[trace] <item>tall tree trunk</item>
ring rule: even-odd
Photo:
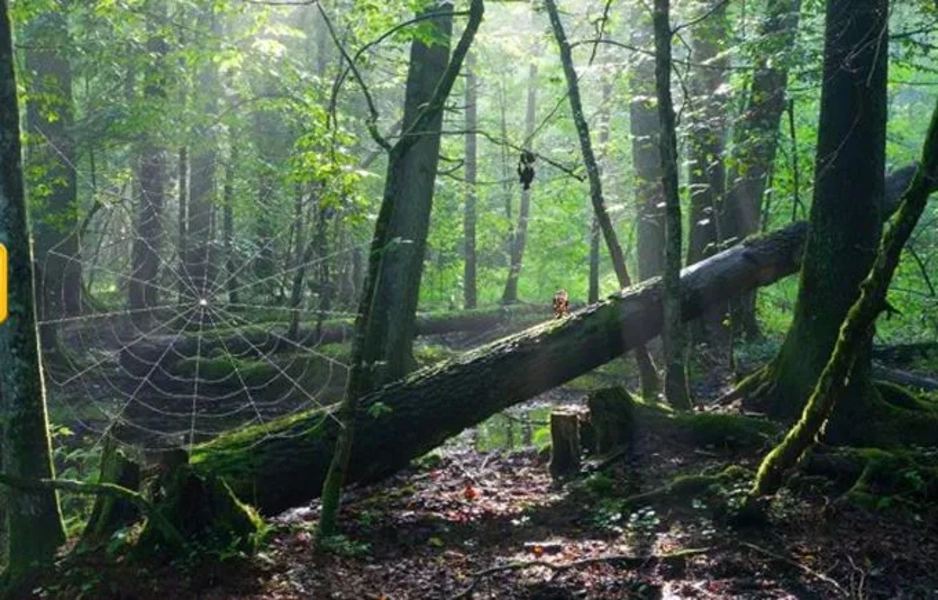
[[[205,299],[210,292],[215,278],[213,271],[214,265],[212,244],[214,229],[215,183],[217,164],[217,139],[214,122],[217,114],[218,82],[217,66],[210,62],[203,67],[199,77],[198,96],[202,103],[204,123],[195,130],[196,140],[191,161],[188,210],[187,215],[186,256],[184,277],[188,286],[188,293],[199,299]],[[220,31],[216,16],[207,13],[202,19],[214,34]]]
[[[339,410],[339,419],[343,424],[323,487],[323,502],[318,534],[322,538],[335,534],[340,492],[350,459],[360,398],[382,384],[400,378],[407,370],[414,333],[415,314],[437,163],[444,106],[485,13],[483,0],[472,0],[467,24],[450,61],[446,61],[452,29],[452,16],[449,10],[432,20],[438,31],[437,43],[430,47],[418,39],[413,41],[406,89],[403,133],[396,143],[388,148],[389,159],[384,193],[375,228],[352,345],[351,364],[345,396]],[[436,12],[438,7],[427,7]]]
[[[162,221],[165,196],[166,157],[164,152],[148,134],[144,134],[138,151],[136,176],[138,185],[137,219],[132,250],[132,270],[128,288],[129,304],[133,321],[141,328],[146,328],[153,316],[149,311],[159,304],[159,288],[157,281],[159,275],[160,255],[163,243],[163,230]],[[145,72],[146,81],[144,89],[145,101],[159,105],[165,98],[165,87],[163,79],[163,59],[166,53],[166,44],[161,34],[155,31],[156,27],[154,21],[149,21],[147,49],[156,62]]]
[[[727,202],[721,225],[724,239],[741,239],[760,231],[761,208],[770,172],[774,164],[777,148],[780,122],[785,106],[788,76],[788,66],[784,57],[791,56],[798,29],[801,0],[767,0],[765,17],[761,23],[757,34],[760,40],[759,51],[753,58],[755,65],[747,103],[734,135],[732,166],[727,177]],[[733,326],[741,328],[750,338],[758,336],[759,330],[755,312],[755,294],[740,300],[732,318]]]
[[[664,298],[663,302],[664,316],[662,335],[665,366],[664,387],[665,397],[672,406],[683,409],[692,409],[685,362],[686,344],[684,325],[681,315],[681,298],[680,273],[682,258],[682,223],[678,182],[678,161],[674,112],[671,91],[671,53],[670,0],[655,0],[653,20],[655,33],[656,77],[657,104],[660,123],[660,155],[665,207],[665,268],[663,276]]]
[[[467,132],[465,142],[465,180],[466,188],[464,214],[464,252],[463,299],[464,308],[471,309],[477,307],[476,258],[476,218],[477,138],[475,131],[478,127],[477,112],[477,89],[478,82],[475,71],[475,60],[474,53],[470,52],[466,58],[465,103],[465,124]]]
[[[695,25],[692,31],[691,44],[693,61],[696,65],[690,82],[691,104],[692,111],[688,114],[690,129],[688,140],[689,161],[688,170],[688,184],[690,192],[690,204],[687,258],[686,264],[691,265],[714,253],[720,242],[716,210],[724,196],[726,179],[724,158],[726,127],[724,115],[727,108],[726,97],[722,91],[727,81],[728,57],[724,55],[728,41],[727,3],[723,0],[706,0],[696,3],[698,12],[707,13],[707,18]]]
[[[784,440],[766,456],[760,467],[750,495],[754,497],[775,493],[782,484],[786,471],[794,467],[813,446],[838,403],[849,398],[846,394],[857,360],[867,360],[870,335],[878,316],[883,310],[890,283],[897,267],[904,247],[924,211],[932,187],[938,179],[938,105],[935,106],[923,150],[921,165],[899,209],[897,217],[881,241],[877,255],[870,272],[860,286],[860,296],[851,307],[839,332],[833,351],[818,380],[797,424],[792,428]],[[873,9],[881,9],[883,18],[876,25],[886,26],[886,1],[874,3]],[[885,80],[885,68],[880,75]]]
[[[237,140],[232,139],[230,145],[230,154],[225,173],[225,179],[223,191],[223,244],[225,252],[225,279],[229,304],[239,304],[239,299],[237,279],[237,260],[234,245],[234,175],[239,158]]]
[[[598,118],[599,124],[597,135],[597,140],[599,147],[599,153],[598,168],[601,176],[605,173],[609,150],[608,146],[610,135],[611,108],[613,93],[612,73],[607,72],[603,74],[602,91],[602,102]],[[598,301],[600,294],[599,274],[600,260],[600,249],[601,233],[598,220],[594,214],[591,219],[589,235],[590,244],[589,259],[588,302],[593,303]]]
[[[599,170],[593,151],[589,128],[585,118],[579,92],[578,79],[573,63],[571,50],[560,19],[555,0],[544,0],[559,49],[566,80],[572,115],[577,131],[581,149],[590,184],[590,195],[595,217],[603,234],[620,287],[625,288],[631,286],[631,281],[613,224],[606,210]],[[644,345],[639,345],[635,352],[641,381],[642,393],[646,398],[655,398],[658,388],[658,376],[650,355]]]
[[[187,238],[189,195],[189,158],[187,146],[182,146],[178,149],[177,158],[177,177],[178,181],[177,198],[178,209],[177,236],[178,271],[179,275],[177,283],[179,298],[182,299],[188,296],[188,283],[185,276],[186,268],[186,260],[188,255],[187,244]]]
[[[518,215],[517,226],[513,229],[510,242],[510,262],[509,273],[502,299],[502,304],[509,304],[518,302],[518,287],[526,244],[526,236],[530,211],[531,187],[527,189],[522,189]],[[536,123],[536,109],[538,66],[533,60],[529,66],[526,106],[524,151],[533,152],[533,139]]]
[[[637,52],[632,55],[634,63],[631,67],[629,108],[637,226],[638,274],[639,282],[663,273],[664,264],[665,232],[660,152],[660,124],[655,104],[655,59],[644,52]],[[640,3],[634,2],[629,7],[630,42],[632,46],[650,51],[654,46],[652,22],[648,9]]]
[[[718,211],[724,200],[726,181],[725,151],[727,98],[724,91],[727,81],[728,58],[725,54],[728,41],[727,3],[722,0],[706,0],[696,3],[697,11],[709,16],[695,25],[691,33],[691,45],[693,61],[696,65],[690,82],[691,110],[688,114],[689,132],[687,143],[689,156],[688,164],[688,186],[690,194],[688,245],[686,264],[691,265],[716,252],[723,240],[719,226]],[[710,312],[692,325],[692,334],[697,341],[718,343],[730,340],[724,323],[727,307],[714,306]]]
[[[827,362],[849,309],[858,297],[859,285],[870,270],[880,236],[884,209],[887,43],[887,0],[828,0],[821,109],[815,172],[816,178],[809,233],[794,318],[780,352],[765,370],[753,377],[763,385],[753,399],[773,416],[792,420],[798,416]],[[826,433],[830,440],[848,440],[857,437],[868,423],[860,417],[875,398],[870,379],[869,335],[855,361],[846,392],[852,402],[836,413]]]
[[[27,105],[27,124],[29,135],[28,160],[41,174],[41,180],[30,186],[30,194],[36,217],[34,225],[36,258],[39,271],[39,310],[41,342],[45,351],[55,351],[57,344],[57,327],[54,320],[81,314],[81,264],[77,199],[72,82],[72,70],[62,45],[69,43],[66,16],[63,12],[51,11],[35,17],[27,33],[30,39],[26,52],[26,66],[30,73],[29,86],[30,101]]]
[[[0,242],[8,249],[8,319],[0,328],[0,412],[4,417],[0,431],[0,468],[4,474],[32,479],[44,479],[54,477],[37,331],[34,291],[34,274],[23,182],[19,118],[11,25],[6,0],[0,0]],[[10,490],[6,495],[5,524],[9,549],[7,573],[14,582],[36,564],[51,564],[65,536],[57,494],[50,490],[38,491]]]

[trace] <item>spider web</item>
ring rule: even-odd
[[[365,247],[347,247],[304,262],[293,257],[290,226],[238,256],[235,268],[230,268],[220,241],[211,239],[204,247],[215,267],[199,287],[184,266],[179,244],[172,245],[173,214],[160,214],[162,248],[153,248],[149,240],[136,234],[136,205],[113,193],[115,202],[106,203],[86,232],[79,257],[62,251],[68,237],[40,258],[44,274],[54,261],[82,270],[82,315],[38,320],[40,331],[54,327],[58,341],[54,354],[46,349],[45,376],[50,408],[56,423],[100,442],[108,435],[123,443],[147,449],[186,448],[230,430],[250,426],[265,427],[275,418],[327,405],[340,400],[347,371],[342,353],[323,343],[350,337],[352,314],[320,309],[317,296],[308,291],[317,266],[324,262],[336,263],[343,255]],[[158,259],[158,278],[149,281],[135,277],[130,259],[134,245],[146,247]],[[277,246],[289,246],[287,266],[259,276],[254,267]],[[135,283],[155,290],[159,300],[146,308],[130,308],[128,287]],[[290,306],[289,289],[298,270],[305,269],[304,296],[297,306]],[[60,306],[65,306],[65,277],[59,289],[53,290]],[[295,336],[288,329],[293,320],[300,324]],[[270,292],[280,282],[280,299]],[[258,439],[274,434],[263,432]]]

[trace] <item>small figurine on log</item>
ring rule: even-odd
[[[565,289],[560,289],[555,294],[553,300],[553,310],[555,318],[559,319],[567,315],[569,311],[569,302],[568,295]]]

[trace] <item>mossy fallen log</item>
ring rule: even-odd
[[[369,482],[387,476],[461,431],[506,408],[562,384],[609,361],[659,334],[662,320],[660,281],[654,280],[623,291],[561,319],[550,321],[419,371],[364,398],[358,418],[354,450],[348,473],[348,482]],[[197,471],[222,476],[240,498],[268,514],[301,504],[318,495],[330,461],[339,425],[329,410],[320,409],[226,434],[193,449],[192,464]],[[798,224],[780,231],[753,239],[685,269],[682,274],[682,313],[688,320],[700,315],[706,307],[773,282],[798,270],[807,226]]]

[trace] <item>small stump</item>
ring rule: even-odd
[[[579,472],[580,462],[579,416],[574,410],[560,408],[554,410],[550,416],[551,442],[551,459],[549,469],[551,475],[555,480],[571,476]]]
[[[624,387],[617,386],[596,390],[588,394],[587,402],[590,412],[590,420],[595,433],[595,442],[597,454],[602,455],[626,445],[630,444],[634,421],[634,402],[631,396]]]

